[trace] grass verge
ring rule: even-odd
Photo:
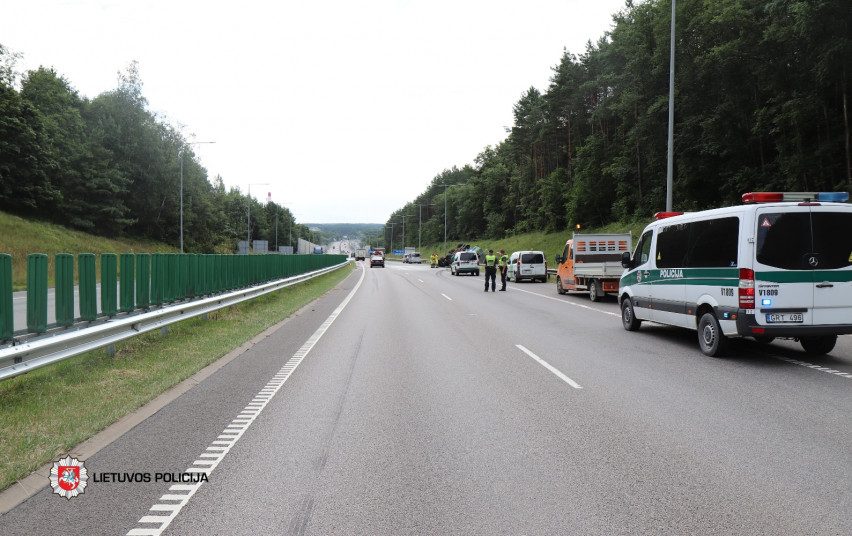
[[[12,254],[13,272],[13,286],[16,290],[26,288],[26,258],[29,253],[43,253],[48,255],[48,269],[49,287],[54,285],[54,257],[56,253],[83,253],[168,252],[175,253],[177,249],[169,245],[154,241],[129,238],[112,239],[66,228],[59,225],[23,218],[0,211],[0,253]],[[100,262],[96,267],[99,272]]]
[[[349,275],[354,268],[350,266],[282,290],[211,314],[208,320],[194,318],[172,325],[166,337],[157,332],[145,334],[120,343],[115,357],[109,358],[103,350],[93,351],[0,383],[0,491],[24,476],[102,430],[125,415],[133,411],[325,293]],[[74,416],[72,426],[68,423],[69,416]]]

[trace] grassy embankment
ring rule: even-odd
[[[171,325],[169,335],[162,336],[157,332],[145,334],[118,344],[116,357],[108,357],[103,350],[93,351],[0,383],[0,398],[3,408],[0,412],[0,490],[77,445],[250,339],[325,293],[345,278],[352,270],[352,265],[301,284],[210,314],[208,320],[197,318]],[[68,415],[74,415],[73,426],[68,426]]]
[[[137,239],[125,238],[111,239],[93,235],[49,223],[26,219],[0,211],[0,253],[12,254],[13,274],[13,286],[16,291],[26,288],[26,256],[31,253],[43,253],[48,255],[48,269],[49,287],[54,285],[54,262],[56,253],[93,253],[97,254],[106,253],[177,252],[176,248],[162,243]]]
[[[524,250],[543,251],[550,267],[555,267],[554,257],[561,255],[566,241],[571,238],[573,230],[569,230],[549,233],[537,232],[519,234],[501,239],[470,239],[463,241],[468,244],[478,246],[486,250],[493,249],[497,252],[502,248],[509,254],[515,251]],[[637,221],[628,223],[615,223],[602,227],[583,229],[579,233],[617,233],[632,232],[634,245],[648,221]],[[449,249],[457,246],[462,240],[458,240],[442,243],[424,245],[420,252],[424,263],[428,263],[430,255],[435,251],[440,255],[445,255]]]

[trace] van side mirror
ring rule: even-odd
[[[632,261],[630,252],[623,252],[622,254],[621,263],[622,267],[626,269],[629,269],[633,267],[633,263]]]

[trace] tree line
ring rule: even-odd
[[[277,245],[295,245],[299,237],[318,243],[318,235],[296,221],[289,209],[274,203],[261,203],[234,188],[227,189],[220,175],[210,180],[181,132],[149,110],[135,62],[119,75],[117,87],[90,99],[80,95],[65,78],[50,68],[41,67],[21,75],[14,70],[18,57],[0,43],[0,210],[54,222],[92,233],[108,236],[131,235],[178,245],[180,216],[180,165],[183,158],[185,251],[192,252],[231,252],[247,234],[249,203],[252,240],[268,240],[270,248],[274,248],[277,227]]]
[[[435,176],[424,192],[391,215],[395,243],[400,244],[403,215],[407,221],[404,240],[407,245],[417,244],[418,220],[423,213],[423,244],[443,241],[445,203],[448,239],[499,238],[520,232],[561,230],[579,224],[589,226],[643,219],[665,208],[669,57],[671,4],[668,0],[629,1],[613,18],[613,28],[578,56],[565,50],[544,92],[532,87],[514,104],[514,123],[504,142],[484,148],[471,165],[450,168]],[[846,0],[681,0],[677,2],[675,45],[674,210],[697,210],[735,204],[745,191],[852,191],[848,87],[852,11]],[[388,224],[384,237],[389,241],[392,230]]]

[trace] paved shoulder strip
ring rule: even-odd
[[[620,314],[602,310],[595,307],[572,302],[567,300],[541,294],[523,289],[517,288],[517,286],[513,286],[510,290],[523,292],[543,298],[555,301],[569,305],[586,309],[613,316],[620,318]]]
[[[278,392],[293,372],[308,354],[351,300],[363,282],[366,270],[362,269],[359,281],[343,301],[300,348],[258,393],[193,463],[185,472],[190,473],[201,473],[210,475]],[[150,512],[139,520],[137,527],[130,530],[127,536],[158,536],[164,531],[203,484],[203,480],[197,483],[172,485],[164,495],[150,508]]]
[[[522,345],[516,343],[516,347],[540,364],[570,386],[576,389],[582,389],[582,387],[576,382],[551,365]]]

